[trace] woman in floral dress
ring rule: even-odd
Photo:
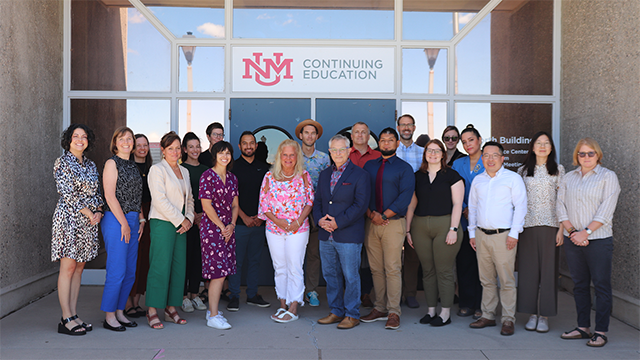
[[[209,308],[206,315],[207,326],[218,329],[230,329],[231,325],[218,309],[221,292],[225,277],[236,273],[235,242],[235,226],[238,215],[238,181],[235,175],[229,172],[233,164],[233,149],[230,143],[221,140],[210,149],[213,160],[213,167],[202,174],[199,187],[199,195],[204,213],[200,223],[200,238],[202,250],[202,277],[211,280],[208,288]]]
[[[93,327],[79,319],[76,310],[82,274],[86,262],[97,257],[99,245],[98,240],[98,224],[102,218],[103,199],[100,193],[99,177],[95,163],[84,156],[84,152],[92,147],[95,141],[94,133],[86,125],[72,124],[63,133],[61,143],[65,153],[54,162],[54,176],[60,197],[53,216],[51,256],[52,261],[60,261],[60,270],[58,280],[58,295],[62,313],[61,323],[58,324],[58,333],[70,335],[84,335]]]

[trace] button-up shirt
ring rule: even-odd
[[[422,160],[424,148],[419,146],[414,142],[409,146],[405,146],[401,141],[396,151],[396,155],[401,159],[405,161],[410,164],[414,172],[418,171],[422,163]]]
[[[320,172],[330,166],[330,159],[327,154],[314,149],[314,151],[312,155],[308,157],[303,153],[305,161],[305,169],[309,174],[311,178],[314,190],[316,189],[318,184],[318,180]]]
[[[508,236],[518,239],[519,233],[523,231],[524,221],[527,210],[527,204],[526,189],[522,177],[514,172],[501,167],[496,173],[494,177],[489,176],[486,172],[477,175],[472,183],[469,198],[469,224],[468,229],[470,238],[475,238],[476,227],[492,230],[510,228]]]
[[[621,189],[616,174],[612,171],[601,166],[597,165],[594,169],[583,176],[578,168],[566,174],[562,182],[558,193],[557,208],[558,221],[569,221],[577,230],[581,230],[588,226],[593,220],[604,224],[587,237],[591,240],[612,237],[612,221],[618,199]],[[568,236],[567,228],[563,232]]]
[[[338,168],[337,168],[335,164],[332,166],[332,170],[333,169],[330,181],[330,190],[332,195],[333,195],[333,191],[335,187],[335,186],[350,162],[349,158],[343,165]]]
[[[415,188],[415,177],[410,165],[395,155],[387,159],[384,170],[382,179],[383,201],[383,210],[389,209],[396,213],[398,217],[405,216]],[[367,162],[363,169],[368,172],[370,176],[372,194],[370,199],[369,208],[372,211],[376,211],[376,180],[378,170],[382,164],[383,157]]]
[[[366,163],[370,160],[376,159],[381,157],[381,153],[379,151],[371,149],[368,145],[366,153],[362,153],[353,146],[350,153],[349,158],[357,167],[363,168]]]

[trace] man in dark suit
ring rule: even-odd
[[[360,278],[359,273],[362,245],[364,241],[364,216],[369,204],[371,193],[369,176],[367,172],[355,165],[349,160],[350,148],[348,139],[342,135],[335,135],[329,142],[329,151],[334,164],[320,173],[315,196],[313,212],[314,218],[318,219],[321,263],[323,275],[327,283],[326,290],[331,313],[317,322],[321,324],[339,323],[338,329],[350,329],[360,324]]]

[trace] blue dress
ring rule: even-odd
[[[485,171],[483,163],[481,157],[478,161],[474,169],[470,169],[470,156],[465,156],[454,161],[452,168],[453,169],[458,172],[460,176],[464,179],[465,186],[465,190],[463,206],[463,210],[468,207],[468,202],[470,190],[471,185],[474,178]],[[461,225],[463,230],[466,231],[468,226],[468,220],[463,214],[461,217]]]

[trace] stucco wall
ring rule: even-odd
[[[636,0],[603,1],[571,0],[562,2],[562,79],[561,162],[569,169],[573,169],[571,158],[575,144],[582,137],[590,136],[598,141],[604,152],[603,166],[616,172],[622,189],[614,219],[613,289],[636,300],[640,299],[640,161],[638,155],[640,132],[640,26],[640,2]]]
[[[18,1],[0,1],[0,106],[0,129],[4,135],[0,144],[0,223],[0,272],[1,316],[55,287],[55,270],[58,266],[50,261],[51,220],[57,197],[52,175],[52,163],[60,154],[59,136],[62,129],[63,87],[62,49],[63,33],[62,1],[44,1],[22,0]]]

